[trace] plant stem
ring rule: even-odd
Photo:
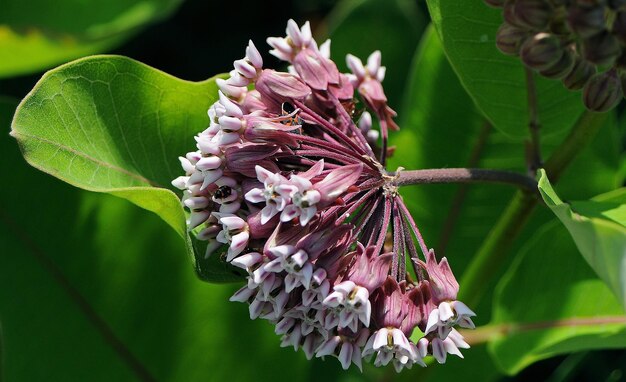
[[[558,180],[567,166],[572,160],[581,150],[587,143],[591,142],[599,130],[606,121],[608,117],[609,113],[602,113],[586,112],[580,118],[570,133],[563,142],[552,154],[545,164],[544,168],[549,177],[552,185]]]
[[[508,251],[528,220],[539,199],[528,193],[518,191],[513,198],[490,232],[462,277],[460,299],[472,306],[478,305],[486,289],[506,258]],[[545,169],[553,184],[582,149],[591,142],[607,118],[607,114],[585,112],[576,123],[564,141],[552,154],[546,164]]]
[[[477,306],[488,287],[492,278],[497,272],[506,258],[506,254],[530,217],[539,199],[528,193],[518,191],[509,203],[507,207],[494,226],[464,273],[460,281],[461,288],[459,298],[470,306]]]
[[[499,170],[471,168],[447,168],[445,169],[431,169],[404,171],[399,172],[398,177],[394,183],[398,186],[421,184],[444,183],[463,183],[486,182],[493,183],[510,184],[535,193],[537,189],[537,183],[533,178],[519,173]]]
[[[528,146],[528,169],[531,176],[535,174],[538,169],[542,167],[542,162],[540,142],[540,126],[538,118],[536,88],[534,77],[534,73],[530,68],[525,68],[527,93],[529,120],[530,142]]]
[[[595,326],[600,325],[622,324],[626,323],[626,316],[601,316],[597,317],[578,317],[538,322],[490,324],[473,330],[462,330],[461,332],[467,342],[472,345],[476,345],[488,342],[499,337],[514,334],[519,334],[525,332],[550,328],[563,327]]]
[[[455,228],[462,209],[463,204],[469,190],[470,184],[461,184],[458,188],[454,196],[450,207],[442,228],[438,243],[436,247],[436,251],[440,256],[444,256],[450,239]],[[488,138],[494,127],[489,122],[485,122],[475,143],[467,163],[467,167],[474,167],[478,165],[481,156],[483,152]]]

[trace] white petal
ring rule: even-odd
[[[268,250],[271,254],[277,258],[281,258],[282,259],[294,253],[295,249],[293,246],[289,245],[280,245],[278,246],[270,247]]]
[[[353,351],[353,347],[350,343],[344,342],[341,348],[338,358],[344,370],[348,369],[351,363]]]
[[[444,301],[440,303],[438,308],[439,312],[439,318],[442,322],[446,322],[455,315],[454,314],[454,313],[450,304],[450,303]]]
[[[253,203],[256,203],[265,202],[266,200],[262,190],[259,188],[254,188],[249,191],[244,195],[245,199]]]
[[[261,211],[261,224],[266,224],[273,217],[279,212],[274,206],[270,205],[266,205]]]
[[[434,338],[431,344],[434,358],[441,364],[445,363],[447,357],[447,353],[442,340],[438,338]]]
[[[246,224],[244,220],[237,216],[233,215],[231,216],[221,216],[219,219],[220,223],[229,230],[236,230],[244,228]]]
[[[476,316],[476,312],[475,314],[467,305],[460,301],[453,301],[451,305],[455,312],[460,316],[470,316],[468,317]]]
[[[430,314],[427,323],[425,331],[425,335],[435,330],[439,322],[439,313],[438,309],[434,309]]]
[[[377,350],[388,345],[388,330],[385,328],[380,328],[375,335],[375,338],[373,343],[372,346],[374,350]]]

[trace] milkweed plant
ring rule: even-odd
[[[499,363],[510,371],[547,356],[604,346],[598,341],[591,346],[563,342],[584,335],[610,338],[605,347],[626,347],[626,219],[623,213],[626,193],[618,174],[611,192],[580,202],[563,202],[553,187],[576,157],[604,130],[617,128],[623,134],[625,118],[616,119],[626,90],[626,0],[490,0],[460,3],[429,1],[434,27],[430,44],[441,48],[482,116],[485,125],[519,137],[522,154],[516,158],[524,170],[480,167],[453,163],[443,168],[405,168],[397,164],[414,154],[406,146],[393,144],[396,131],[415,129],[390,106],[383,84],[387,73],[382,46],[364,58],[350,54],[333,61],[331,39],[318,44],[308,22],[288,21],[285,36],[267,38],[268,54],[259,41],[249,41],[229,72],[202,83],[182,85],[166,75],[121,57],[93,57],[48,72],[17,109],[11,132],[29,163],[76,186],[95,191],[112,193],[158,214],[180,234],[202,280],[240,282],[241,286],[229,300],[247,304],[250,318],[268,321],[280,340],[280,346],[301,350],[307,359],[336,357],[345,370],[353,366],[362,371],[364,360],[379,368],[391,364],[398,373],[417,365],[422,367],[473,352],[470,344],[486,342],[495,347],[505,337],[565,327],[571,330],[549,343],[556,350],[536,349],[531,357],[501,346]],[[476,328],[481,299],[501,269],[536,206],[543,206],[564,226],[577,250],[566,254],[592,272],[605,304],[596,309],[560,308],[567,316],[557,316],[545,310],[531,317],[517,311],[521,301],[509,300],[507,309],[496,308],[495,322]],[[493,194],[508,185],[518,190],[490,231],[481,232],[485,243],[464,269],[450,266],[458,256],[470,257],[471,253],[437,253],[432,238],[422,234],[423,225],[406,190],[438,183],[484,184]],[[526,257],[518,258],[497,292],[502,297],[512,289],[551,290],[549,284],[530,286],[520,272],[539,272],[537,265],[564,257],[534,239],[527,244]],[[152,102],[173,104],[170,115],[153,115],[144,105]],[[177,110],[178,97],[202,100],[203,108]],[[149,127],[170,118],[182,128],[166,132]],[[142,128],[125,136],[123,114],[131,116]],[[417,207],[432,214],[446,213],[448,206],[423,204]],[[150,87],[129,107],[133,93],[128,84]],[[463,126],[427,126],[442,137]],[[482,14],[497,14],[498,25],[486,27],[479,20]],[[462,35],[464,27],[474,23],[489,32]],[[269,54],[281,61],[283,70],[266,67]],[[83,89],[59,103],[54,99],[70,89]],[[131,167],[119,166],[115,157],[130,157]],[[170,170],[162,176],[151,176],[159,165]],[[491,84],[500,88],[488,96],[481,92]],[[530,219],[531,236],[543,235]],[[553,224],[545,239],[559,236]],[[427,138],[415,141],[417,146],[429,146]],[[91,106],[76,109],[82,98]],[[518,323],[505,323],[519,313]],[[556,114],[564,111],[567,116],[557,121]],[[587,156],[587,165],[599,159]],[[538,254],[538,263],[526,258]],[[475,43],[485,47],[472,52]],[[88,143],[77,144],[76,136]]]

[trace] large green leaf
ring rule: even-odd
[[[247,305],[228,302],[228,297],[240,286],[208,284],[200,281],[189,271],[188,262],[179,254],[180,238],[154,215],[140,209],[121,199],[76,189],[40,172],[25,164],[15,144],[8,136],[8,119],[2,120],[16,106],[0,101],[0,174],[11,183],[8,187],[0,187],[0,315],[3,339],[4,381],[130,381],[147,380],[170,381],[278,381],[285,374],[296,380],[307,380],[312,369],[303,354],[280,348],[279,340],[268,323],[249,320]],[[324,364],[329,381],[337,380],[338,362],[330,360]]]
[[[18,140],[25,158],[30,164],[75,186],[88,190],[108,193],[127,199],[141,207],[156,213],[184,239],[190,256],[194,257],[193,243],[186,230],[184,211],[169,182],[181,173],[177,157],[194,148],[193,136],[208,124],[207,109],[217,99],[217,89],[214,79],[196,83],[181,80],[127,58],[112,56],[96,56],[75,61],[46,73],[17,109],[13,122],[11,134]],[[235,277],[231,269],[214,256],[209,267],[203,266],[201,276],[210,281],[228,281]],[[205,262],[204,251],[196,251],[197,267]]]
[[[541,228],[516,257],[516,260],[498,286],[494,303],[494,313],[491,325],[477,332],[492,338],[489,348],[494,358],[502,370],[509,374],[515,374],[525,367],[538,360],[566,353],[593,349],[626,348],[626,318],[618,302],[603,282],[597,279],[584,261],[575,253],[576,249],[566,230],[559,224],[552,222]]]
[[[485,127],[485,122],[456,77],[443,52],[442,45],[432,26],[425,33],[412,65],[413,72],[409,79],[409,90],[400,114],[402,131],[391,134],[391,143],[397,146],[396,154],[390,161],[390,170],[402,166],[408,169],[458,167],[478,167],[525,171],[524,146],[522,141],[510,138],[496,130]],[[482,185],[424,185],[407,187],[401,190],[404,197],[429,245],[440,251],[444,246],[455,271],[459,276],[488,233],[513,193],[511,186]],[[594,140],[579,156],[564,174],[558,188],[581,199],[615,188],[623,178],[615,172],[620,163],[616,123],[612,116]],[[543,145],[545,157],[549,155],[563,134]],[[551,217],[549,213],[541,213],[532,224],[537,226]],[[454,210],[458,215],[456,219],[450,218]],[[461,201],[455,207],[455,199]]]
[[[413,54],[418,44],[420,37],[428,22],[426,15],[411,0],[344,0],[338,4],[328,18],[328,26],[330,37],[332,41],[332,57],[337,63],[340,69],[347,70],[345,60],[346,54],[350,53],[364,60],[375,50],[381,50],[383,63],[388,68],[384,82],[385,92],[392,107],[399,106],[407,84],[406,80]]]
[[[496,128],[512,136],[526,136],[528,131],[527,95],[524,69],[518,58],[504,56],[495,46],[495,37],[498,27],[502,22],[501,10],[491,8],[484,4],[483,0],[467,0],[456,2],[444,0],[427,0],[429,10],[450,62],[470,95],[478,107]],[[560,82],[536,77],[539,119],[544,133],[549,134],[568,129],[583,111],[580,94],[566,90]]]
[[[584,258],[594,270],[609,286],[626,310],[626,187],[590,199],[592,200],[567,203],[563,203],[550,184],[546,172],[540,169],[539,178],[539,189],[545,202],[567,228]]]
[[[54,1],[40,0],[25,1],[15,0],[4,0],[1,5],[0,22],[0,78],[40,70],[82,56],[108,50],[138,31],[139,28],[166,16],[175,10],[182,0],[114,0],[105,2],[93,0],[82,1],[70,0],[58,0]]]

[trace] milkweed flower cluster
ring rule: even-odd
[[[219,99],[209,110],[210,126],[195,137],[198,148],[180,159],[185,174],[171,183],[183,191],[182,203],[189,209],[188,227],[201,240],[208,241],[206,256],[218,256],[247,272],[247,282],[230,300],[248,303],[251,319],[262,318],[273,323],[283,345],[303,350],[307,358],[335,356],[346,369],[353,363],[361,370],[363,358],[379,366],[392,363],[397,371],[415,364],[425,366],[423,358],[430,354],[442,364],[449,353],[462,357],[459,349],[469,347],[455,327],[473,328],[471,309],[457,299],[459,286],[445,258],[438,262],[433,251],[427,248],[396,187],[397,174],[386,172],[387,129],[397,129],[394,111],[388,106],[382,85],[385,74],[380,52],[374,52],[365,63],[349,54],[346,61],[352,73],[340,73],[330,57],[330,40],[318,47],[306,22],[301,28],[290,19],[285,36],[268,38],[271,54],[289,63],[288,73],[263,68],[263,58],[251,40],[242,59],[236,61],[228,79],[218,80]],[[369,111],[359,112],[357,104],[361,102]],[[377,119],[380,130],[373,129],[373,116]]]

